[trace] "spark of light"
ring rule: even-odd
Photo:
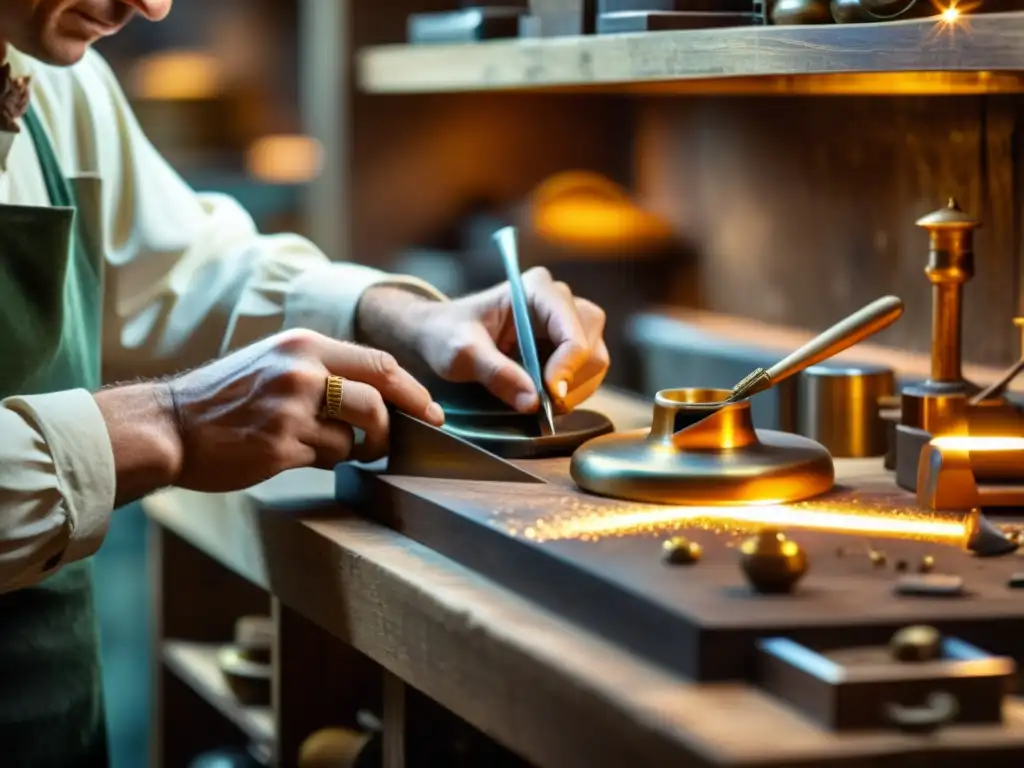
[[[959,29],[969,33],[969,15],[980,6],[980,2],[967,3],[954,1],[948,4],[934,0],[930,0],[937,13],[935,20],[935,28],[933,33],[936,37],[945,33],[951,38],[955,36]]]
[[[601,509],[573,515],[556,515],[538,520],[526,527],[515,526],[516,532],[521,530],[526,538],[537,541],[592,539],[622,536],[682,527],[721,528],[748,526],[792,527],[845,533],[934,540],[962,541],[967,533],[967,520],[924,515],[910,510],[865,511],[861,504],[823,501],[819,507],[810,501],[798,506],[774,504],[728,507],[646,507],[623,510]]]

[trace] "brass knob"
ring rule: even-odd
[[[765,529],[755,536],[745,541],[741,546],[741,567],[747,579],[755,590],[763,594],[780,594],[790,592],[807,570],[808,564],[806,555],[796,542],[787,539],[783,533],[773,529]]]
[[[690,565],[699,561],[702,555],[702,546],[683,537],[673,537],[663,543],[663,558],[666,563],[672,565]]]
[[[941,635],[938,630],[930,626],[917,625],[903,628],[894,634],[890,642],[890,651],[895,659],[904,662],[922,662],[929,661],[939,658],[941,646]]]

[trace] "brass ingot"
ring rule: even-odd
[[[932,626],[916,625],[903,628],[894,634],[890,641],[890,651],[895,659],[902,662],[922,662],[931,661],[939,658],[941,651],[941,633]]]
[[[819,443],[798,435],[753,428],[748,400],[721,405],[731,391],[714,389],[668,389],[656,394],[651,428],[597,437],[580,447],[571,458],[570,475],[581,489],[600,495],[643,502],[683,505],[728,505],[791,502],[817,496],[833,488],[834,468],[830,455]],[[708,416],[709,403],[714,403],[714,412]]]
[[[757,592],[764,594],[780,594],[789,593],[806,572],[808,565],[806,554],[797,543],[786,538],[784,534],[774,529],[766,529],[757,535],[746,540],[741,546],[741,567],[748,581]]]
[[[663,556],[665,563],[673,565],[689,565],[698,562],[702,555],[702,546],[683,537],[674,537],[663,543]]]

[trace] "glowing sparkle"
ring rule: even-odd
[[[950,6],[942,11],[940,15],[943,21],[948,24],[951,24],[956,22],[960,15],[959,9],[954,6]]]
[[[1024,451],[1024,437],[977,437],[945,436],[936,438],[931,441],[933,445],[941,449],[957,451],[975,452],[998,451]]]
[[[540,519],[501,519],[499,524],[511,535],[518,533],[533,541],[582,540],[589,541],[606,538],[658,534],[685,529],[699,529],[721,534],[742,534],[766,526],[830,531],[840,533],[953,542],[963,540],[966,533],[965,519],[911,509],[895,509],[862,499],[853,500],[823,500],[784,505],[779,504],[727,507],[670,507],[651,505],[600,505],[580,500],[551,509]]]

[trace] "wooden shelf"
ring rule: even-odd
[[[272,708],[245,706],[239,703],[224,679],[216,660],[218,646],[209,644],[180,641],[166,641],[163,645],[163,661],[172,672],[256,743],[273,746],[275,739],[275,722]]]
[[[370,93],[417,93],[504,90],[592,90],[633,93],[771,93],[926,94],[1024,92],[1024,12],[964,16],[955,25],[931,19],[869,24],[744,27],[635,34],[493,41],[479,44],[368,47],[359,52],[358,69],[360,87]]]

